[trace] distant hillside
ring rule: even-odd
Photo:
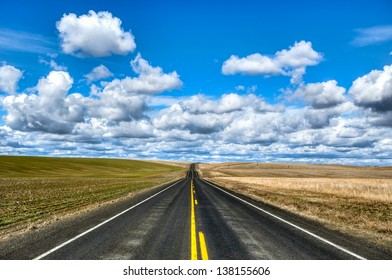
[[[9,177],[128,177],[145,177],[157,175],[168,172],[184,170],[181,166],[176,166],[171,164],[160,163],[149,161],[118,159],[86,158],[64,158],[42,157],[8,156],[0,156],[0,177],[6,178]]]

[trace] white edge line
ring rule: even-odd
[[[287,224],[309,235],[342,251],[358,259],[362,260],[366,260],[367,259],[363,257],[350,251],[345,248],[338,245],[328,240],[313,233],[294,224],[286,220],[267,211],[250,203],[249,202],[234,195],[218,187],[203,179],[202,180],[202,181],[219,190],[253,207]]]
[[[74,241],[94,230],[98,228],[111,221],[127,212],[145,202],[165,191],[169,189],[184,179],[180,179],[182,180],[177,180],[176,182],[162,190],[155,194],[138,203],[127,209],[97,225],[85,231],[74,237],[63,243],[44,253],[33,259],[34,260],[39,260],[45,257],[61,248]]]

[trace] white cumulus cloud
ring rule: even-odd
[[[350,102],[346,102],[339,105],[333,107],[317,108],[309,107],[305,107],[303,111],[304,115],[304,120],[309,124],[311,128],[317,129],[327,127],[331,125],[331,120],[339,117],[343,114],[354,111],[354,105]]]
[[[349,92],[353,97],[355,101],[355,104],[361,107],[369,108],[374,111],[383,112],[388,111],[392,111],[392,65],[387,65],[381,70],[374,70],[367,74],[363,76],[356,79],[349,90]]]
[[[169,73],[164,73],[162,68],[157,66],[158,67],[151,66],[148,61],[142,58],[142,57],[139,53],[135,59],[131,61],[131,65],[133,70],[139,77],[127,77],[120,81],[120,85],[123,90],[130,93],[139,94],[152,94],[159,93],[164,91],[168,91],[182,87],[182,82],[179,76],[176,71]],[[114,84],[109,84],[105,87],[109,88],[112,86],[118,87],[118,80],[114,80]]]
[[[297,42],[287,50],[285,49],[281,51],[276,52],[275,57],[276,62],[280,67],[285,68],[296,68],[317,65],[321,61],[323,57],[321,53],[316,52],[312,47],[312,42],[301,41]]]
[[[313,108],[318,109],[333,107],[345,102],[346,99],[344,95],[346,89],[337,85],[337,81],[331,79],[330,81],[318,83],[311,83],[300,86],[294,93],[294,97],[299,98],[310,104]]]
[[[4,108],[8,111],[8,115],[5,117],[5,121],[8,126],[16,130],[25,131],[42,131],[52,133],[65,134],[71,132],[75,122],[83,121],[83,111],[78,103],[82,96],[78,94],[66,96],[72,86],[73,80],[67,72],[63,71],[51,71],[48,76],[40,79],[36,87],[37,94],[28,95],[24,93],[16,96],[11,95],[6,97],[3,102]]]
[[[139,55],[130,63],[137,77],[127,77],[121,80],[115,79],[100,86],[95,85],[91,86],[91,95],[87,96],[77,93],[70,93],[74,81],[67,71],[51,71],[47,76],[40,79],[31,94],[8,95],[2,100],[3,108],[8,112],[4,119],[7,126],[17,131],[35,132],[44,132],[54,134],[76,134],[109,137],[150,137],[154,133],[153,128],[146,114],[148,99],[151,95],[180,87],[182,83],[176,72],[164,73],[162,68],[152,66]],[[110,71],[102,65],[94,69],[87,78],[91,80],[108,76]]]
[[[23,75],[21,71],[13,66],[9,65],[2,65],[4,66],[0,66],[0,91],[1,91],[12,94],[15,93],[18,87],[18,83],[20,79],[21,79]]]
[[[226,75],[240,74],[253,75],[272,75],[283,74],[284,72],[277,64],[274,59],[260,54],[259,53],[255,53],[242,58],[235,55],[233,55],[227,60],[223,64],[222,69],[222,73]]]
[[[152,66],[138,54],[135,59],[131,61],[132,70],[139,76],[135,77],[126,77],[123,79],[115,79],[107,83],[100,93],[96,88],[94,93],[100,99],[90,100],[89,113],[92,117],[103,118],[113,121],[128,121],[142,118],[147,107],[148,95],[160,93],[178,88],[182,86],[182,82],[176,72],[164,73],[162,68]]]
[[[89,83],[93,81],[100,80],[113,76],[113,75],[107,67],[101,64],[93,69],[92,71],[84,76],[87,80]]]
[[[279,106],[272,106],[265,103],[263,99],[252,94],[244,95],[240,95],[233,93],[223,95],[217,100],[201,95],[192,96],[187,99],[175,104],[168,108],[161,110],[157,116],[153,120],[154,126],[158,129],[164,131],[176,131],[180,130],[184,132],[183,136],[188,137],[188,133],[205,135],[218,134],[217,139],[222,139],[224,134],[219,134],[234,123],[242,127],[241,122],[236,122],[245,118],[255,119],[257,115],[265,115],[271,112],[280,111]],[[238,133],[232,137],[237,137],[247,142],[245,135]],[[181,134],[177,134],[179,138]]]
[[[146,109],[146,95],[138,95],[125,91],[122,86],[121,81],[116,79],[110,83],[110,85],[106,86],[100,94],[99,92],[99,99],[88,99],[88,115],[95,118],[104,119],[116,122],[125,121],[130,121],[133,119],[141,119]]]
[[[88,14],[78,16],[72,13],[68,14],[64,14],[62,18],[57,23],[57,27],[61,41],[61,46],[64,53],[80,56],[87,56],[100,57],[109,56],[113,54],[126,54],[132,51],[136,48],[136,44],[134,40],[134,36],[129,32],[124,31],[121,26],[122,22],[119,18],[115,17],[109,12],[102,11],[97,13],[94,11],[90,10]]]
[[[268,56],[258,53],[252,54],[242,58],[233,55],[222,64],[222,73],[226,75],[242,74],[249,75],[263,75],[267,76],[274,75],[285,75],[293,77],[292,78],[290,83],[297,84],[302,81],[302,77],[306,71],[306,67],[316,65],[322,60],[323,56],[321,53],[315,51],[312,47],[312,42],[301,41],[296,43],[287,50],[285,49],[277,52],[272,56]]]

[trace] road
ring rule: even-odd
[[[217,259],[230,260],[253,259],[287,260],[292,259],[353,259],[372,258],[379,259],[390,258],[390,255],[380,255],[380,250],[365,246],[351,237],[325,228],[321,225],[301,218],[293,214],[230,192],[199,177],[193,163],[184,178],[170,185],[150,190],[145,194],[111,207],[101,213],[88,216],[75,222],[68,222],[58,229],[35,232],[33,238],[22,239],[12,242],[12,248],[1,247],[0,259],[66,259],[87,260],[103,259],[107,260],[134,259],[166,259]]]

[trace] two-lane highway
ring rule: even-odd
[[[312,232],[258,206],[226,191],[200,178],[193,163],[185,178],[169,186],[112,217],[66,241],[58,244],[52,249],[46,252],[42,252],[36,259],[361,259],[361,256]]]
[[[143,201],[127,209],[106,221],[66,242],[37,257],[37,259],[152,259],[189,259],[190,253],[189,237],[190,233],[190,210],[189,203],[191,178],[189,171],[186,178],[166,188]]]

